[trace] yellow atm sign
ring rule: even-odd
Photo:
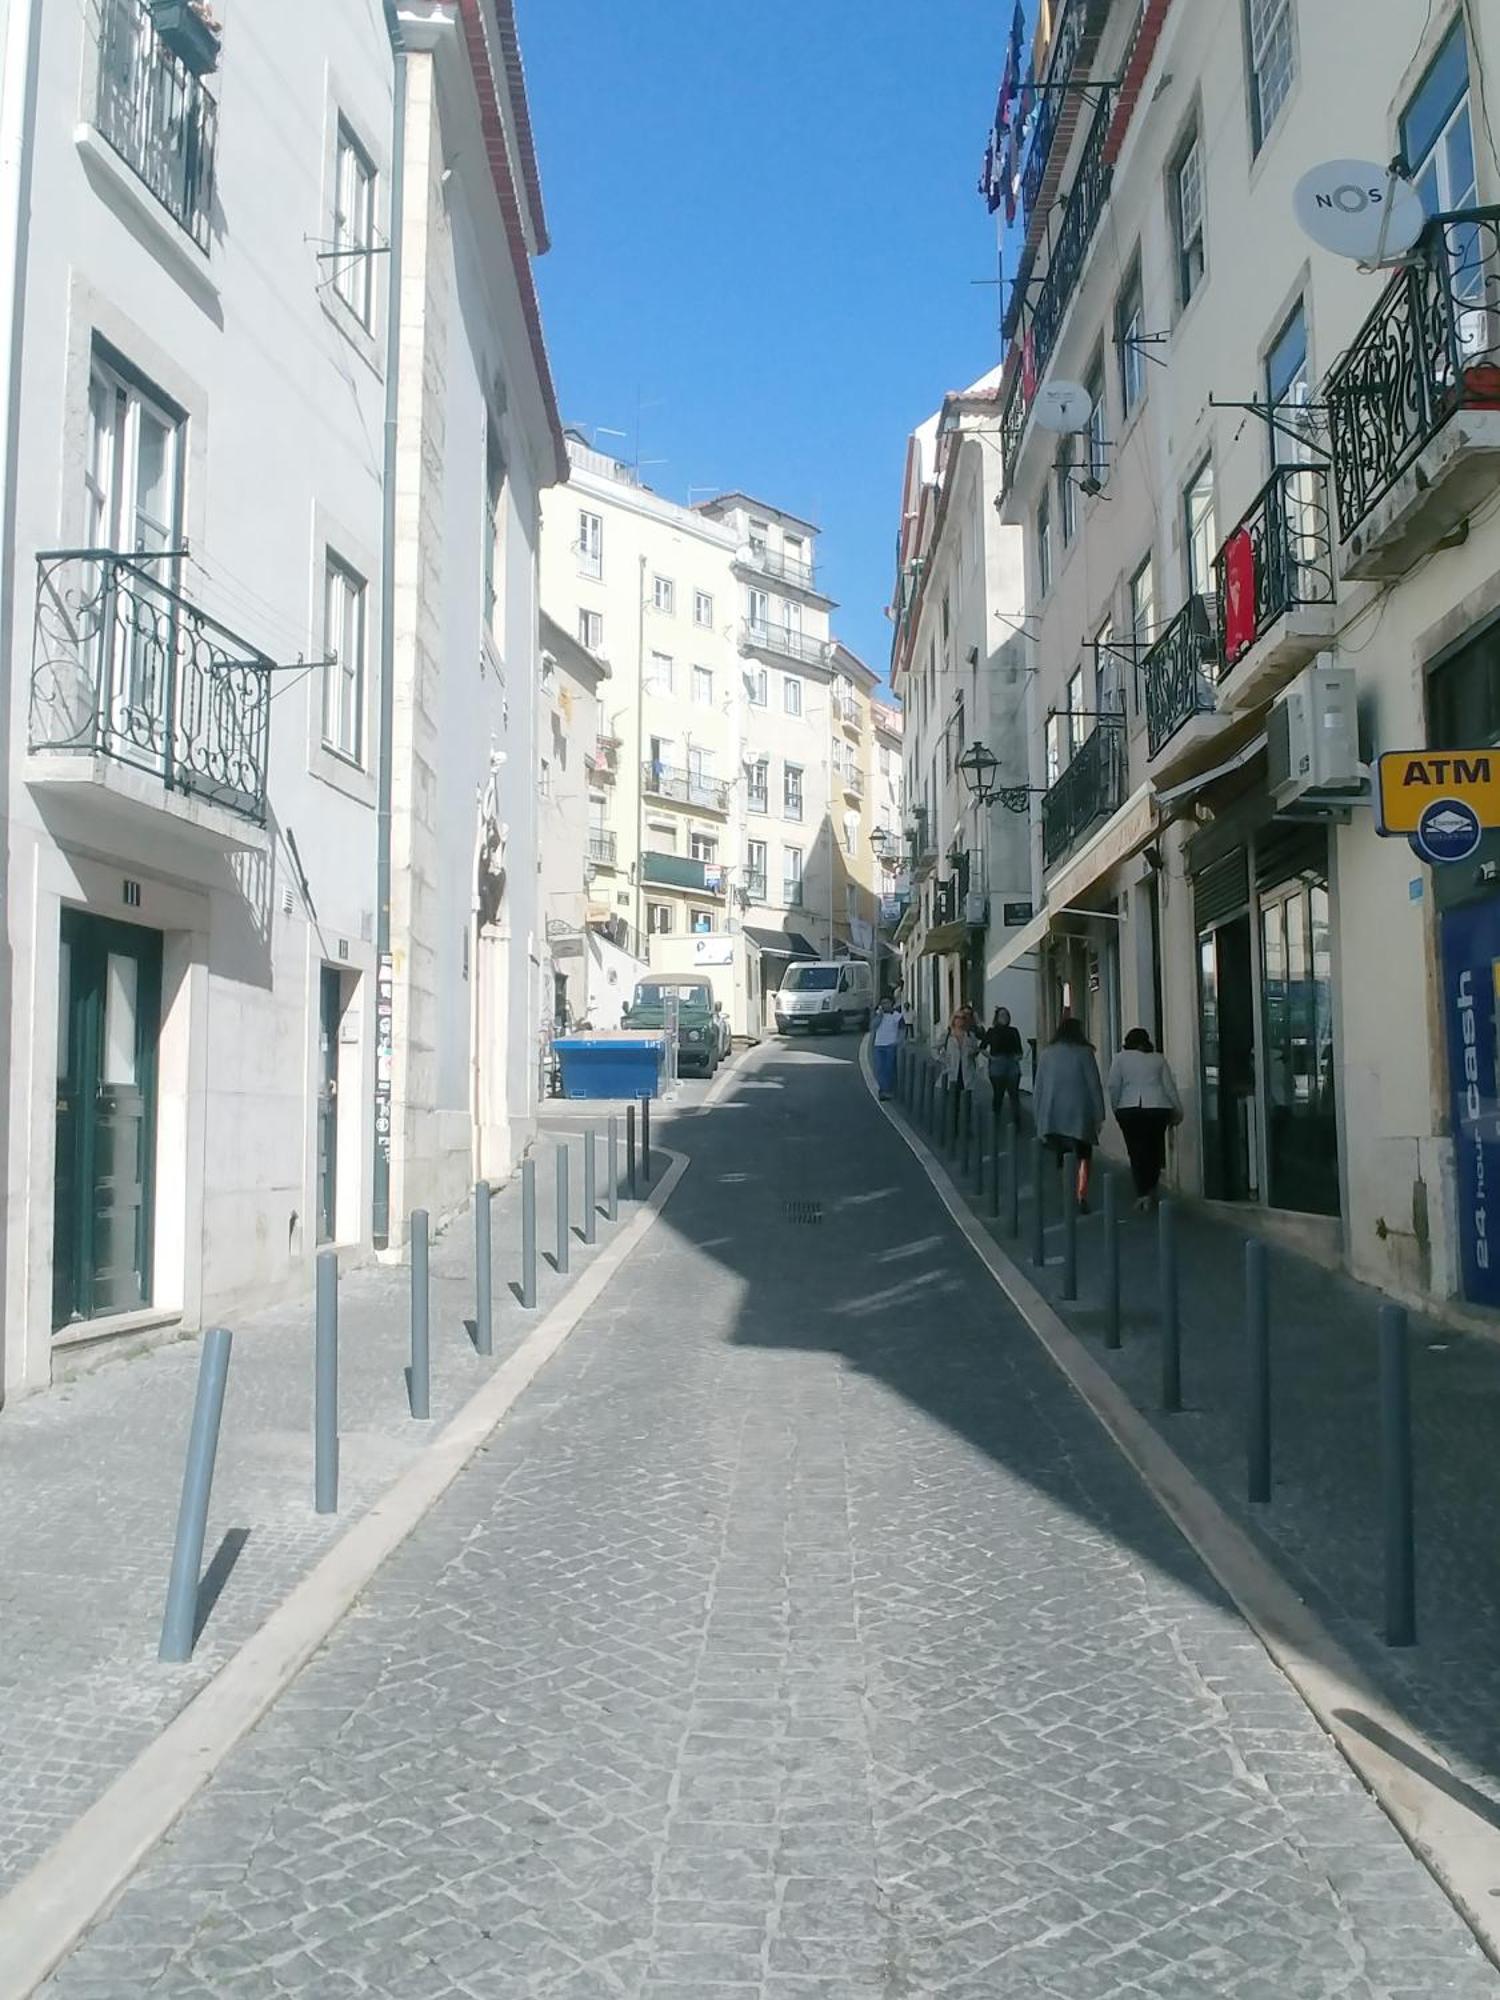
[[[1470,809],[1484,830],[1500,829],[1500,748],[1442,751],[1422,750],[1386,752],[1378,758],[1377,795],[1380,832],[1403,835],[1416,833],[1424,811],[1439,800],[1454,800]]]

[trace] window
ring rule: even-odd
[[[1068,753],[1070,757],[1075,754],[1088,733],[1089,719],[1085,713],[1084,674],[1081,666],[1074,670],[1067,684]]]
[[[1060,438],[1056,466],[1059,521],[1062,545],[1065,549],[1071,545],[1077,530],[1077,487],[1074,466],[1075,441],[1071,434]]]
[[[1141,343],[1144,337],[1144,302],[1140,258],[1138,252],[1131,264],[1115,306],[1115,338],[1117,349],[1123,421],[1128,422],[1146,397],[1146,356]]]
[[[650,655],[646,681],[647,692],[661,696],[669,696],[673,693],[674,669],[672,657],[666,653],[653,650]]]
[[[861,823],[859,812],[846,809],[843,819],[843,843],[845,854],[852,858],[858,850]]]
[[[709,628],[713,625],[713,596],[709,593],[699,590],[694,592],[694,602],[693,621],[696,627]]]
[[[579,573],[595,579],[602,577],[602,518],[590,512],[580,510],[577,548]]]
[[[950,635],[950,618],[951,614],[949,593],[945,588],[941,601],[941,628],[942,638],[946,642]]]
[[[784,790],[783,805],[784,817],[795,820],[801,820],[803,816],[803,767],[788,763],[784,767]]]
[[[749,524],[749,544],[752,555],[763,558],[767,552],[768,522],[752,520]]]
[[[551,761],[544,756],[539,759],[539,772],[538,783],[539,795],[544,798],[551,796]]]
[[[157,553],[180,546],[183,422],[178,414],[95,351],[89,387],[89,431],[85,475],[88,546],[123,553]]]
[[[658,575],[653,578],[653,602],[655,610],[667,616],[675,616],[675,584],[671,579]]]
[[[1216,549],[1214,475],[1211,457],[1205,457],[1184,492],[1183,517],[1187,589],[1190,594],[1208,594],[1212,589],[1214,560]]]
[[[592,610],[580,609],[578,616],[578,639],[586,649],[596,654],[601,652],[603,641],[603,625],[602,614]]]
[[[805,541],[801,536],[785,533],[783,537],[783,554],[786,570],[796,580],[806,580],[810,575],[810,566],[807,561]]]
[[[1249,55],[1252,143],[1258,153],[1290,91],[1296,72],[1292,0],[1246,0]]]
[[[1155,620],[1153,567],[1152,558],[1148,555],[1131,578],[1129,586],[1131,635],[1137,649],[1137,658],[1153,637]]]
[[[668,904],[647,902],[646,910],[648,935],[666,935],[671,933],[674,927],[674,914],[672,906]]]
[[[958,759],[962,754],[965,747],[966,717],[964,696],[961,689],[957,696],[952,730],[951,745],[950,772],[956,770]]]
[[[694,665],[691,672],[692,692],[692,700],[696,705],[713,706],[713,674],[709,668],[699,665]]]
[[[747,775],[748,807],[751,812],[764,813],[768,812],[768,790],[769,764],[767,759],[761,758],[750,764]]]
[[[752,630],[764,634],[768,625],[769,597],[766,591],[752,587],[747,594],[748,623]]]
[[[746,888],[751,901],[764,903],[767,896],[767,844],[763,841],[748,841],[746,849]]]
[[[1038,507],[1035,532],[1039,594],[1044,595],[1050,590],[1052,579],[1051,519],[1050,497],[1044,493]]]
[[[1054,711],[1048,715],[1045,728],[1045,778],[1049,788],[1057,783],[1061,775],[1064,761],[1063,747],[1064,743],[1065,717]]]
[[[1300,300],[1273,342],[1266,359],[1266,389],[1268,402],[1273,410],[1287,406],[1279,421],[1287,427],[1270,429],[1272,465],[1306,462],[1306,454],[1297,436],[1290,434],[1298,419],[1292,412],[1307,406],[1309,391],[1307,331],[1303,304]]]
[[[714,767],[714,756],[712,751],[694,747],[688,750],[689,789],[695,802],[701,802],[705,794],[712,795],[718,790]]]
[[[1123,663],[1115,646],[1113,620],[1106,620],[1094,637],[1094,706],[1100,715],[1111,713],[1123,714],[1125,710]]]
[[[328,660],[324,668],[323,711],[323,740],[330,749],[358,764],[364,755],[366,585],[362,578],[330,554],[326,567],[324,647]]]
[[[689,850],[691,857],[706,863],[715,863],[718,857],[718,839],[712,834],[695,830],[690,833]]]
[[[783,849],[783,900],[789,906],[800,905],[802,897],[803,871],[803,853],[799,848],[787,847]]]
[[[803,711],[802,700],[802,684],[796,676],[788,674],[783,677],[783,693],[785,713],[791,716],[800,717]]]
[[[745,681],[747,697],[751,705],[764,708],[768,705],[768,673],[764,667],[747,669],[745,673]]]
[[[486,484],[483,529],[483,595],[485,628],[498,642],[501,637],[498,580],[503,573],[505,458],[499,428],[493,418],[488,418],[486,430]]]
[[[1176,259],[1179,305],[1185,307],[1196,293],[1205,275],[1205,211],[1202,145],[1195,129],[1177,156],[1171,175],[1171,209]]]
[[[367,329],[373,322],[373,276],[375,241],[375,175],[373,165],[346,123],[340,118],[337,133],[336,174],[333,244],[333,282],[336,293]]]
[[[1428,215],[1475,207],[1478,196],[1469,91],[1469,64],[1462,19],[1456,22],[1415,91],[1400,124],[1402,150]],[[1487,265],[1475,226],[1451,228],[1448,241],[1466,294],[1472,294],[1484,285]]]
[[[1103,485],[1108,477],[1106,422],[1106,381],[1103,360],[1101,355],[1095,360],[1088,373],[1085,386],[1090,399],[1090,408],[1086,433],[1087,471],[1089,478]]]

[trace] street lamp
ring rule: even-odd
[[[889,832],[884,826],[877,826],[870,834],[870,846],[878,862],[885,863],[892,854],[892,840]]]
[[[994,781],[1000,762],[981,741],[976,740],[958,760],[957,765],[972,799],[980,806],[987,806],[993,802],[996,796]]]

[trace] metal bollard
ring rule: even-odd
[[[570,1163],[567,1141],[563,1139],[556,1148],[556,1268],[560,1275],[570,1272]]]
[[[1033,1198],[1032,1263],[1040,1269],[1046,1264],[1044,1168],[1045,1150],[1043,1141],[1038,1135],[1033,1144]]]
[[[960,1186],[968,1176],[972,1146],[973,1114],[972,1094],[960,1080],[957,1086],[956,1102],[957,1144],[957,1167]]]
[[[1106,1169],[1103,1182],[1104,1290],[1105,1317],[1104,1344],[1107,1349],[1118,1350],[1121,1344],[1120,1248],[1117,1177]]]
[[[1062,1205],[1063,1213],[1063,1258],[1062,1297],[1065,1302],[1076,1301],[1078,1293],[1077,1268],[1077,1222],[1078,1212],[1077,1179],[1079,1165],[1078,1154],[1071,1149],[1064,1152]]]
[[[1247,1354],[1247,1498],[1255,1504],[1270,1501],[1271,1475],[1271,1377],[1268,1260],[1266,1244],[1251,1239],[1245,1246],[1245,1294]]]
[[[995,1107],[990,1135],[991,1143],[991,1217],[998,1222],[1002,1212],[1002,1137],[1004,1120],[1000,1108]]]
[[[482,1357],[493,1353],[491,1214],[491,1190],[488,1181],[479,1181],[474,1190],[475,1224],[475,1348]]]
[[[522,1207],[522,1254],[521,1305],[528,1310],[536,1307],[538,1294],[537,1269],[536,1159],[528,1157],[522,1162],[521,1177]]]
[[[636,1108],[633,1102],[626,1106],[627,1196],[635,1200],[637,1192],[636,1125]]]
[[[649,1096],[642,1096],[641,1103],[641,1171],[642,1186],[648,1189],[651,1183],[651,1142],[650,1131],[651,1109]]]
[[[583,1240],[586,1245],[593,1245],[597,1239],[597,1205],[596,1132],[590,1127],[584,1134],[583,1173]]]
[[[1400,1648],[1416,1643],[1413,1477],[1408,1330],[1406,1310],[1398,1305],[1383,1305],[1379,1313],[1382,1486],[1385,1546],[1385,1636],[1387,1645]]]
[[[1180,1323],[1174,1204],[1169,1198],[1163,1198],[1158,1211],[1158,1270],[1161,1329],[1161,1394],[1163,1410],[1170,1413],[1181,1411],[1181,1376]]]
[[[316,1262],[315,1327],[315,1511],[320,1514],[336,1513],[338,1506],[339,1464],[338,1415],[338,1262],[336,1250],[320,1249]]]
[[[1020,1136],[1018,1124],[1013,1123],[1009,1129],[1008,1152],[1008,1213],[1007,1236],[1013,1240],[1020,1236]]]
[[[158,1655],[160,1661],[174,1664],[189,1660],[192,1652],[207,1516],[233,1336],[228,1328],[214,1326],[204,1335]]]
[[[412,1418],[424,1420],[430,1418],[430,1296],[429,1215],[425,1209],[417,1209],[411,1214],[411,1270],[409,1407]]]
[[[612,1223],[618,1219],[620,1177],[619,1160],[619,1123],[617,1115],[609,1116],[607,1132],[607,1217]]]

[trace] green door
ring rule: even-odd
[[[65,909],[60,929],[59,1018],[53,1259],[55,1327],[140,1308],[151,1302],[150,1258],[154,1170],[156,1053],[159,1029],[162,947],[159,933]]]

